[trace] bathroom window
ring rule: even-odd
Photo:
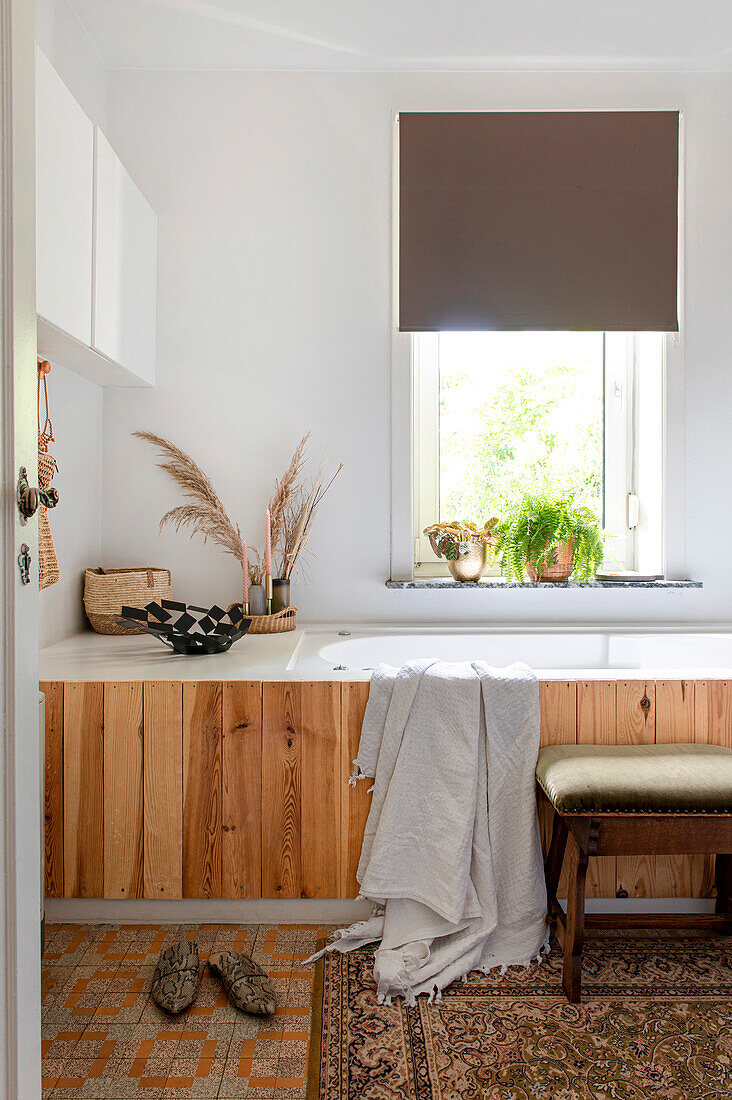
[[[505,502],[540,484],[567,490],[596,513],[607,532],[606,568],[663,572],[663,457],[664,335],[655,333],[501,332],[429,332],[413,336],[415,430],[414,434],[415,576],[440,576],[448,570],[435,556],[422,529],[439,520],[464,519],[481,525],[492,516],[501,516]]]

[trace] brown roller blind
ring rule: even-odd
[[[399,117],[399,326],[402,331],[505,329],[664,331],[677,330],[678,150],[678,112],[621,112],[401,113]]]

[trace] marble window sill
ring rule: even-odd
[[[451,590],[481,589],[487,591],[503,590],[508,588],[525,590],[546,589],[562,590],[573,589],[615,589],[619,590],[656,589],[670,590],[681,589],[701,589],[703,585],[702,581],[684,580],[633,581],[622,582],[606,581],[577,582],[573,581],[558,583],[546,582],[521,584],[515,581],[508,584],[504,579],[492,577],[476,582],[456,582],[450,578],[439,577],[405,581],[386,580],[386,587],[395,590],[413,589],[430,590],[438,589]]]

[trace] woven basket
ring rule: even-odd
[[[44,589],[57,582],[60,578],[60,570],[47,510],[43,504],[39,504],[38,511],[39,587]],[[47,451],[39,450],[38,461],[38,472],[39,487],[44,490],[48,490],[51,486],[52,479],[56,470],[56,461]]]
[[[270,615],[250,616],[251,622],[247,634],[269,634],[280,633],[294,630],[296,626],[296,617],[297,607],[290,606]],[[235,606],[241,609],[241,604],[231,604],[228,611]]]
[[[86,613],[94,630],[99,634],[120,635],[145,633],[143,627],[129,629],[118,625],[123,605],[144,608],[148,603],[172,598],[171,571],[157,567],[144,566],[131,568],[105,570],[100,567],[86,570],[84,581],[84,602]]]

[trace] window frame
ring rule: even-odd
[[[415,578],[413,438],[414,434],[413,343],[412,334],[399,331],[398,270],[399,220],[399,106],[391,109],[392,147],[391,210],[391,303],[389,327],[390,343],[388,390],[389,412],[389,521],[388,580],[406,584]],[[662,446],[663,495],[661,525],[663,571],[667,580],[687,579],[685,486],[686,482],[685,434],[686,420],[685,319],[685,198],[686,194],[685,161],[685,116],[682,108],[680,115],[679,148],[679,230],[678,253],[679,331],[663,334],[664,373],[662,394],[664,435]],[[583,597],[591,606],[606,607],[607,592],[588,590]],[[529,588],[523,590],[544,606],[542,592]],[[665,109],[679,109],[676,102],[663,102],[653,105]],[[480,104],[478,108],[471,102],[465,109],[492,109],[492,104]],[[579,102],[568,106],[584,109],[587,105]],[[512,605],[511,616],[517,615],[517,609]],[[606,109],[613,109],[615,104],[607,104]]]
[[[648,334],[622,333],[603,333],[604,478],[603,507],[603,524],[612,536],[605,568],[638,569],[649,560],[653,571],[663,571],[663,540],[662,536],[664,487],[663,469],[664,413],[663,400],[654,421],[656,436],[645,448],[645,452],[657,452],[659,467],[643,484],[644,493],[638,521],[629,526],[630,497],[640,497],[639,472],[641,409],[639,370],[642,340],[646,341],[645,356],[649,355]],[[439,517],[440,440],[439,435],[439,333],[410,333],[413,389],[412,413],[413,465],[413,575],[415,579],[449,576],[447,564],[436,557],[423,530]],[[654,396],[665,393],[665,342],[661,334],[649,334],[656,337],[656,347],[661,357],[656,367],[660,373],[654,387]],[[500,577],[498,565],[486,568],[485,577]],[[653,493],[650,511],[648,493]]]

